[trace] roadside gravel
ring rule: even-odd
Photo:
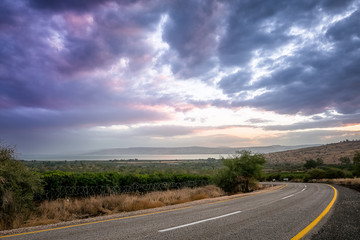
[[[332,185],[338,190],[338,198],[335,204],[333,212],[328,220],[316,234],[312,236],[311,240],[327,240],[331,239],[352,240],[360,240],[360,192],[344,187],[336,185]]]

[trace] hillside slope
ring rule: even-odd
[[[350,157],[351,161],[353,157],[355,152],[356,151],[360,151],[360,141],[349,141],[343,142],[330,144],[319,146],[286,151],[265,154],[266,160],[270,163],[291,163],[296,164],[296,163],[300,164],[305,163],[306,160],[312,159],[316,160],[317,158],[321,158],[325,164],[335,164],[340,163],[339,160],[340,157]]]

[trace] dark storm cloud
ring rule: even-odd
[[[231,95],[231,94],[240,92],[249,89],[249,86],[247,85],[251,79],[252,75],[250,72],[246,71],[238,71],[235,73],[230,75],[223,78],[222,79],[219,83],[219,87],[227,94]]]
[[[360,37],[360,15],[358,10],[354,13],[330,26],[320,40],[333,48],[331,49],[322,49],[319,43],[310,41],[295,52],[293,56],[285,56],[285,67],[268,65],[268,69],[272,70],[271,76],[263,77],[252,85],[245,85],[251,80],[251,76],[240,76],[234,74],[222,79],[219,84],[225,93],[230,94],[239,93],[243,91],[262,89],[269,90],[264,93],[250,100],[233,99],[232,106],[249,106],[285,114],[314,114],[333,109],[341,113],[349,114],[358,112],[360,108],[360,97],[356,90],[360,88]],[[256,31],[249,27],[248,32],[241,34],[233,32],[225,37],[224,45],[229,47],[229,54],[224,49],[223,54],[225,63],[242,65],[247,63],[253,50],[266,51],[262,49],[275,48],[293,39],[284,37],[291,26],[298,24],[303,26],[315,24],[318,18],[316,13],[322,13],[322,6],[329,6],[337,10],[345,8],[345,3],[341,5],[326,2],[318,3],[314,2],[307,4],[303,1],[299,2],[303,6],[291,5],[287,0],[284,6],[276,8],[272,7],[268,8],[264,7],[263,13],[259,10],[253,11],[260,14],[245,13],[239,19],[249,24],[253,21]],[[258,33],[261,29],[256,27],[275,16],[280,25],[274,24],[274,32],[261,37]],[[230,42],[236,42],[240,46],[231,45]],[[236,54],[242,55],[239,59]],[[250,37],[255,39],[245,40]],[[237,27],[243,31],[243,27]],[[251,1],[252,5],[257,2]],[[244,24],[236,23],[241,26]]]
[[[283,31],[285,22],[280,21],[276,18],[276,14],[283,8],[284,3],[276,4],[270,1],[242,1],[237,4],[229,4],[229,13],[225,35],[222,39],[219,48],[219,57],[224,65],[240,66],[245,64],[251,59],[254,50],[279,46],[288,40]],[[269,33],[264,32],[267,23],[270,25]]]
[[[59,56],[63,62],[57,63],[59,70],[64,73],[70,73],[80,71],[92,70],[96,68],[100,69],[111,64],[121,57],[128,58],[131,71],[134,72],[141,70],[147,65],[149,60],[145,60],[146,56],[154,54],[153,47],[145,41],[150,32],[154,31],[157,23],[159,22],[161,16],[159,13],[163,6],[152,5],[147,6],[140,8],[133,7],[135,10],[124,11],[122,7],[116,4],[114,8],[96,9],[91,12],[93,18],[87,23],[78,24],[77,15],[65,15],[65,23],[58,24],[58,28],[65,32],[64,40],[65,50]],[[91,31],[85,31],[86,28],[91,28]]]
[[[142,41],[148,33],[147,28],[151,28],[158,20],[159,16],[146,12],[153,9],[138,8],[122,14],[120,8],[113,8],[84,13],[76,14],[66,12],[62,15],[52,15],[46,12],[39,12],[30,8],[23,2],[5,2],[2,5],[9,9],[10,14],[1,14],[2,30],[0,34],[0,92],[0,108],[25,107],[52,109],[66,109],[70,107],[96,105],[112,105],[118,102],[127,103],[131,101],[131,93],[125,92],[114,94],[108,84],[108,79],[100,79],[93,76],[94,70],[99,70],[110,65],[122,57],[128,58],[130,67],[133,67],[132,72],[140,71],[147,63],[140,59],[152,51],[150,46]],[[44,4],[43,8],[50,8],[59,12],[78,7],[79,2],[67,1],[56,3],[39,1],[35,4],[37,8],[42,9],[40,5]],[[88,6],[95,7],[99,2],[87,1]],[[122,16],[114,19],[118,15]]]
[[[4,28],[2,27],[10,26],[16,22],[15,16],[14,13],[16,10],[15,8],[9,1],[5,0],[0,2],[0,29]]]
[[[30,23],[37,24],[41,22],[31,15],[30,10],[26,10],[26,6],[17,2],[12,7],[12,19],[14,20],[11,24],[1,28],[0,35],[0,108],[14,107],[19,106],[35,106],[40,105],[44,102],[42,96],[43,87],[47,82],[39,78],[39,76],[45,77],[48,82],[52,81],[52,76],[46,74],[51,73],[47,68],[49,57],[46,52],[46,44],[37,38],[47,34],[47,30],[32,29],[28,28]]]
[[[66,0],[58,1],[38,0],[30,0],[30,5],[33,7],[43,10],[62,11],[66,10],[85,11],[106,2],[109,2],[109,0]]]
[[[273,90],[245,103],[256,107],[260,107],[282,113],[295,113],[312,114],[325,111],[331,107],[341,113],[350,114],[358,112],[360,108],[360,98],[357,89],[360,89],[360,48],[360,15],[358,11],[347,18],[339,22],[329,29],[326,35],[333,45],[333,51],[326,53],[314,50],[315,46],[310,46],[297,53],[297,55],[289,60],[291,66],[283,70],[275,71],[270,78],[263,79],[256,87],[264,87]]]
[[[155,28],[160,18],[159,10],[162,6],[152,5],[147,1],[148,6],[131,8],[125,10],[116,4],[112,7],[104,7],[88,1],[84,8],[72,5],[72,1],[47,1],[45,6],[26,5],[26,1],[1,1],[0,14],[0,139],[15,144],[19,144],[22,150],[33,152],[42,151],[48,152],[57,151],[59,146],[68,149],[76,149],[80,143],[92,137],[82,135],[84,130],[95,126],[105,126],[123,124],[130,124],[168,120],[170,117],[168,113],[159,110],[138,106],[144,103],[165,101],[139,95],[133,81],[149,62],[146,56],[153,54],[153,47],[146,42],[146,38]],[[121,76],[106,73],[112,68],[108,67],[123,58],[128,60],[127,67]],[[124,143],[129,145],[130,139]],[[52,2],[56,6],[49,6]],[[75,128],[80,130],[74,133]]]
[[[181,1],[175,1],[175,2],[168,11],[168,20],[164,28],[163,39],[165,41],[169,44],[172,51],[171,56],[172,60],[171,65],[174,73],[186,78],[187,77],[197,76],[198,77],[214,68],[215,64],[213,59],[217,43],[216,42],[216,38],[219,33],[219,23],[221,23],[221,5],[216,1]]]
[[[219,56],[224,65],[240,66],[246,64],[253,56],[253,50],[259,51],[276,48],[285,44],[294,39],[290,35],[289,37],[288,32],[292,26],[310,27],[317,22],[319,16],[323,9],[330,9],[334,11],[342,10],[349,5],[352,1],[291,1],[287,0],[283,1],[270,1],[253,0],[249,1],[229,2],[227,6],[229,12],[226,27],[226,32],[220,43],[219,50]]]

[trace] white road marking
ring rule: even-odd
[[[293,196],[296,194],[293,194],[289,195],[285,197],[284,197],[280,199],[285,199]]]
[[[242,211],[237,211],[235,212],[234,212],[227,214],[211,218],[198,221],[182,225],[181,225],[174,227],[161,230],[157,231],[160,232],[164,232],[173,230],[189,226],[205,222],[215,220],[221,218],[222,218],[233,215],[240,213]]]
[[[305,185],[304,184],[304,188],[299,192],[286,196],[280,199],[282,200],[293,196],[306,190],[307,186]]]

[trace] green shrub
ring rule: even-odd
[[[305,162],[304,166],[306,169],[310,169],[322,166],[324,164],[322,159],[321,158],[317,158],[316,161],[312,159],[306,160],[306,164]]]
[[[354,175],[360,177],[360,151],[356,151],[353,158],[353,166],[354,164],[353,169],[354,169],[353,172]]]
[[[252,185],[261,177],[263,165],[265,164],[265,157],[260,154],[253,154],[249,151],[243,151],[235,153],[236,154],[227,158],[223,158],[222,160],[224,168],[219,170],[219,171],[214,177],[214,182],[221,188],[226,192],[230,193],[243,192],[249,192],[251,184]]]
[[[19,161],[15,160],[14,153],[14,149],[10,147],[0,145],[0,229],[8,229],[16,227],[26,220],[31,211],[34,206],[34,195],[40,193],[42,189],[40,178],[36,173],[32,172]]]
[[[344,178],[346,177],[346,173],[342,170],[337,168],[326,168],[325,171],[325,178],[329,179],[340,178]]]
[[[308,171],[306,175],[305,180],[307,181],[311,179],[330,179],[341,178],[352,177],[352,173],[338,168],[330,167],[325,167],[323,168],[314,168]]]
[[[304,180],[315,179],[320,179],[325,178],[325,170],[318,168],[314,168],[310,170],[307,172],[306,179]]]

